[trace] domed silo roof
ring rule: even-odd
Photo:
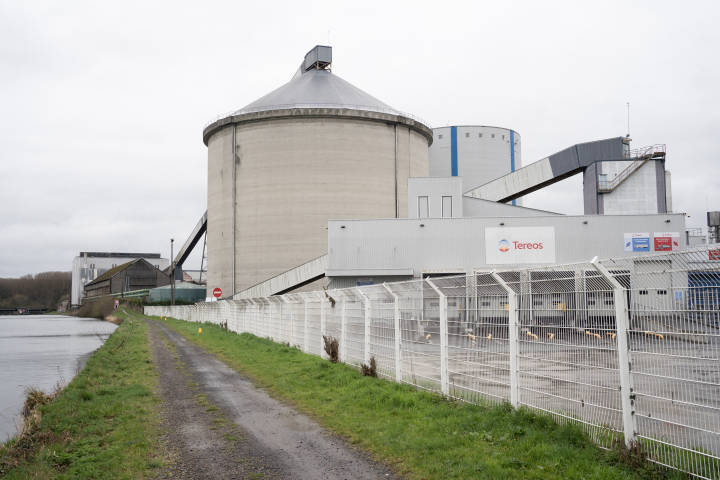
[[[330,47],[317,46],[306,55],[305,60],[291,81],[240,109],[221,114],[207,122],[203,131],[203,140],[206,146],[211,135],[229,123],[240,121],[252,121],[261,118],[292,115],[287,111],[302,109],[306,114],[309,109],[323,109],[331,115],[342,115],[338,110],[343,110],[347,113],[354,112],[353,116],[367,116],[363,112],[373,112],[394,117],[392,121],[396,121],[411,125],[418,130],[432,143],[433,139],[432,128],[427,122],[413,115],[397,110],[348,82],[332,72],[330,68],[332,55]],[[315,62],[321,56],[323,49],[328,56],[328,62]]]
[[[306,73],[298,76],[286,84],[244,107],[240,111],[283,108],[322,107],[333,105],[359,108],[366,107],[374,109],[395,110],[390,106],[349,83],[330,71],[313,69]]]

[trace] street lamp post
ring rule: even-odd
[[[175,268],[173,253],[173,245],[174,239],[171,238],[171,257],[170,259],[172,267],[171,272],[171,306],[175,305]]]

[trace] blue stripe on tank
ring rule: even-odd
[[[515,162],[514,141],[514,131],[510,130],[510,142],[511,164],[511,173],[515,171]],[[516,200],[512,200],[512,205],[516,205]]]
[[[457,127],[452,126],[451,129],[451,175],[454,177],[458,176],[458,166],[457,143]]]

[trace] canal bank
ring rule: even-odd
[[[147,325],[141,321],[124,321],[87,361],[85,368],[68,384],[55,401],[39,409],[40,419],[33,421],[24,437],[11,439],[0,448],[0,477],[11,479],[42,478],[143,478],[153,466],[152,459],[160,434],[157,410],[159,398],[155,393],[157,389],[157,375],[147,338]]]
[[[82,369],[90,355],[105,342],[117,326],[92,318],[81,318],[62,315],[19,315],[17,316],[0,316],[0,386],[0,441],[4,441],[15,434],[15,422],[23,405],[25,388],[31,386],[47,391],[53,390],[56,384],[68,382]]]

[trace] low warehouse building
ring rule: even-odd
[[[107,272],[107,271],[120,265],[139,258],[145,258],[153,265],[161,269],[165,269],[169,264],[169,260],[161,257],[160,253],[133,253],[111,252],[81,252],[74,259],[72,263],[72,279],[70,305],[79,305],[84,295],[84,287],[88,284]]]
[[[95,297],[117,293],[121,293],[155,288],[159,286],[170,285],[171,281],[170,277],[143,258],[139,258],[113,268],[108,271],[85,286],[85,291],[86,297]]]

